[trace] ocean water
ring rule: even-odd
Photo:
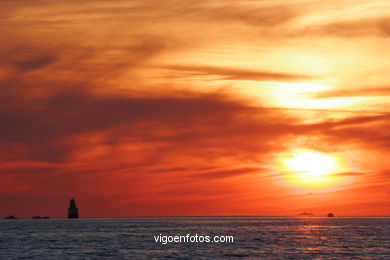
[[[390,218],[286,218],[252,217],[168,217],[166,218],[84,218],[72,220],[64,219],[34,220],[30,219],[0,220],[0,259],[134,259],[167,258],[223,259],[230,258],[291,259],[390,259]],[[160,235],[165,236],[184,235],[199,236],[233,236],[235,242],[218,243],[214,242],[193,243],[189,242],[175,243],[156,243],[154,239]]]

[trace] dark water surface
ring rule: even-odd
[[[83,218],[74,220],[60,219],[38,220],[23,219],[13,220],[0,220],[0,259],[135,259],[158,258],[192,258],[201,259],[218,258],[308,259],[390,259],[390,218],[280,218],[258,217],[177,217],[175,218]],[[164,244],[155,242],[154,236],[165,235],[217,236],[234,236],[234,243],[170,243]]]

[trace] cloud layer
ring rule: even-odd
[[[85,216],[110,215],[290,215],[304,207],[312,207],[314,198],[302,203],[305,191],[283,185],[283,175],[275,164],[278,156],[295,148],[306,148],[322,152],[357,153],[366,155],[347,159],[352,171],[338,174],[356,181],[336,188],[337,196],[344,196],[351,214],[359,214],[359,189],[368,193],[373,206],[373,214],[388,215],[383,206],[390,201],[388,193],[383,193],[388,184],[388,164],[375,162],[375,156],[386,157],[390,151],[390,115],[385,101],[388,95],[387,59],[382,59],[380,54],[388,35],[387,18],[380,10],[387,7],[385,2],[378,7],[344,1],[339,11],[334,4],[300,1],[293,5],[283,1],[272,4],[266,1],[199,1],[191,3],[180,1],[124,1],[113,3],[96,0],[78,4],[65,0],[55,2],[42,0],[33,3],[21,0],[0,2],[0,34],[4,36],[0,45],[0,183],[1,214],[62,216],[68,197],[78,197]],[[350,106],[331,104],[319,109],[304,106],[306,101],[331,102],[336,98],[367,98]],[[364,64],[371,52],[341,52],[349,46],[378,45],[375,58]],[[357,16],[333,18],[350,7],[360,9]],[[315,86],[336,82],[331,90],[315,92]],[[319,198],[321,202],[317,210],[327,212],[330,205]],[[335,196],[331,189],[320,195],[329,199]],[[378,12],[379,18],[371,18],[369,9]],[[358,71],[357,60],[365,65]],[[292,105],[302,101],[302,108]]]

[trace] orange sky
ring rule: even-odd
[[[221,215],[293,215],[306,211],[320,216],[332,211],[337,215],[390,215],[390,101],[390,3],[386,1],[287,1],[168,0],[164,1],[140,0],[107,1],[35,0],[1,0],[0,8],[0,216],[14,214],[21,217],[36,215],[65,216],[69,198],[76,197],[81,216]],[[329,167],[328,182],[317,181],[310,183],[301,171],[324,171],[327,158],[338,163]],[[310,164],[291,166],[295,157]]]

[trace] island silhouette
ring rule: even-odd
[[[306,212],[301,213],[296,216],[300,217],[312,217],[315,215],[313,213],[309,213],[305,211]]]

